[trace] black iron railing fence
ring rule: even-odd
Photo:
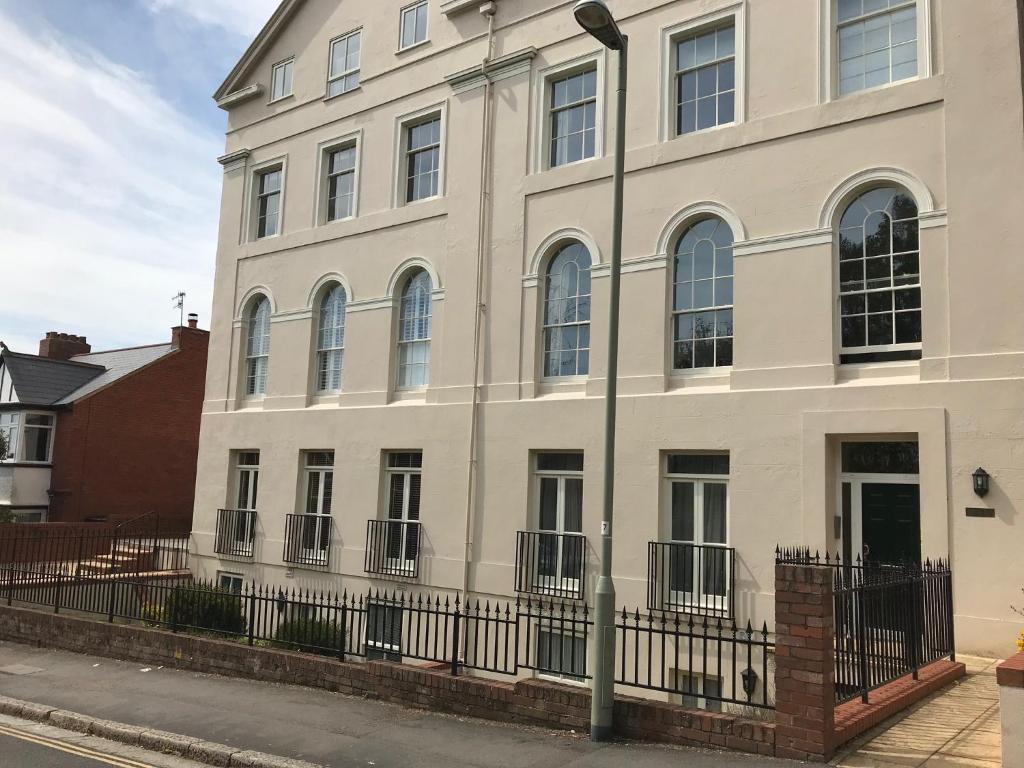
[[[561,533],[550,531],[517,531],[515,592],[563,598],[582,599],[585,590],[586,536],[576,533]]]
[[[364,567],[366,573],[413,579],[418,578],[419,574],[422,529],[419,521],[387,520],[367,520],[367,534]]]
[[[616,673],[616,683],[672,693],[713,703],[731,702],[759,708],[772,708],[774,700],[768,681],[775,671],[769,667],[775,647],[770,638],[766,623],[756,630],[749,621],[744,629],[735,623],[706,617],[697,622],[692,615],[684,617],[675,612],[653,611],[643,615],[637,610],[632,615],[623,610],[616,620],[620,658]]]
[[[955,660],[952,585],[952,574],[948,561],[927,559],[922,563],[881,563],[858,559],[850,564],[837,556],[813,554],[806,548],[777,550],[777,563],[825,566],[832,570],[835,631],[835,676],[836,702],[841,703],[859,697],[867,703],[870,691],[908,674],[916,678],[921,667],[944,658]]]
[[[733,596],[735,580],[735,550],[729,546],[651,541],[648,547],[648,608],[657,611],[671,610],[701,616],[731,618],[734,613]]]
[[[41,523],[0,525],[0,572],[15,565],[24,578],[37,582],[54,579],[59,575],[72,578],[95,576],[128,575],[187,571],[190,533],[172,529],[162,529],[159,520],[152,515],[119,525],[98,523],[86,524],[65,524]]]
[[[284,562],[299,565],[324,568],[329,567],[333,528],[333,518],[328,515],[286,513],[284,547],[282,558]]]
[[[254,556],[255,529],[257,516],[256,510],[224,509],[218,509],[216,522],[215,553],[224,555],[249,558]]]
[[[270,646],[346,659],[381,658],[445,664],[453,675],[469,670],[515,676],[526,670],[582,682],[591,676],[587,657],[594,625],[586,603],[525,595],[509,601],[461,601],[455,596],[372,591],[367,593],[319,592],[246,584],[238,592],[183,577],[136,578],[132,577],[51,578],[43,582],[19,564],[0,569],[0,592],[7,600],[100,615],[108,621],[128,621],[184,632],[206,634],[256,646]],[[665,692],[715,708],[724,703],[771,708],[774,704],[766,682],[773,647],[766,630],[740,629],[731,624],[683,622],[674,614],[622,610],[618,623],[617,684]]]

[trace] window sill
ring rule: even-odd
[[[726,130],[742,124],[742,120],[734,120],[729,122],[715,125],[702,129],[697,129],[683,133],[675,133],[674,131],[666,137],[665,142],[671,142],[698,135],[706,135],[717,131]]]
[[[874,380],[890,380],[895,378],[917,380],[920,375],[920,360],[894,360],[881,362],[845,363],[837,364],[835,380],[837,384],[843,384]]]
[[[590,686],[587,680],[579,680],[567,677],[563,677],[553,673],[547,673],[538,671],[536,674],[536,679],[548,682],[582,688],[589,689]]]
[[[890,82],[880,85],[853,91],[843,94],[836,93],[828,100],[831,102],[842,101],[864,95],[872,94],[927,79],[927,77],[915,76],[912,77]]]
[[[542,379],[537,386],[536,397],[541,398],[548,396],[585,396],[588,376],[575,376],[573,377],[557,377]]]
[[[271,106],[290,100],[294,100],[294,92],[282,96],[268,101],[266,106]]]
[[[391,400],[392,403],[421,403],[426,401],[427,387],[413,389],[397,389],[392,393]]]
[[[397,208],[404,208],[437,200],[445,196],[442,194],[438,194],[432,196],[409,201],[400,201],[396,207]]]
[[[595,154],[594,156],[583,158],[579,160],[555,165],[545,164],[539,169],[538,173],[556,172],[562,169],[579,166],[602,159],[603,155]]]
[[[430,43],[430,38],[425,38],[425,39],[409,45],[407,46],[401,47],[395,51],[395,55],[398,56],[402,55],[408,52],[424,46]]]
[[[732,366],[720,366],[722,367],[700,368],[681,370],[672,370],[668,380],[668,391],[673,391],[696,388],[728,387],[731,380]]]
[[[334,95],[328,95],[326,92],[322,100],[328,102],[348,95],[356,93],[362,90],[362,85],[358,85],[353,88]]]

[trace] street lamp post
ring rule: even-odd
[[[612,524],[613,516],[618,349],[623,202],[624,159],[628,38],[622,34],[604,0],[578,0],[572,9],[580,26],[608,48],[618,52],[617,104],[613,186],[613,219],[609,306],[608,351],[605,404],[604,480],[602,511],[600,573],[595,594],[595,643],[596,647],[591,710],[591,741],[609,740],[613,727],[615,648],[615,592],[612,577]]]

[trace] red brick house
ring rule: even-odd
[[[38,355],[18,353],[0,346],[0,510],[26,522],[124,521],[154,510],[163,525],[189,530],[192,515],[200,418],[203,396],[209,333],[198,328],[195,315],[190,315],[188,326],[173,327],[169,343],[93,353],[84,336],[51,332],[40,342]]]

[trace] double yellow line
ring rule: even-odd
[[[155,768],[152,764],[144,763],[118,756],[101,753],[78,745],[70,744],[4,725],[0,725],[0,735],[5,735],[48,748],[53,749],[120,768]]]

